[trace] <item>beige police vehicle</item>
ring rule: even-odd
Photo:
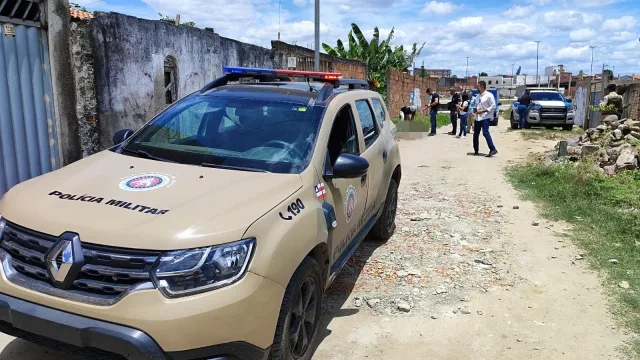
[[[114,147],[11,188],[0,203],[0,260],[2,265],[0,284],[0,332],[98,359],[110,354],[125,359],[310,359],[317,343],[323,293],[364,238],[383,241],[393,235],[401,170],[395,127],[379,94],[369,90],[365,81],[342,78],[340,73],[314,73],[252,68],[224,68],[224,76],[170,106],[137,131],[121,130],[114,135]]]

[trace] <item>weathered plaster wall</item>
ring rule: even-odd
[[[178,26],[159,21],[145,20],[117,13],[95,13],[96,17],[91,21],[91,36],[94,60],[96,94],[97,94],[99,138],[101,149],[112,145],[111,139],[114,132],[123,128],[137,129],[166,107],[164,92],[164,61],[167,56],[172,56],[177,60],[178,86],[178,99],[191,93],[220,75],[223,66],[242,66],[276,68],[281,68],[287,64],[285,56],[268,49],[235,41],[201,29]]]
[[[82,157],[88,156],[98,151],[98,126],[96,117],[97,107],[94,79],[93,55],[92,52],[90,34],[90,24],[89,20],[73,20],[70,25],[70,39],[69,39],[73,72],[75,85],[76,107],[76,119],[78,127]]]
[[[48,24],[48,44],[49,50],[55,113],[57,131],[59,142],[59,151],[60,163],[64,166],[82,158],[79,143],[78,128],[75,111],[75,99],[74,82],[69,54],[69,39],[70,33],[69,29],[70,17],[68,0],[51,0],[44,2],[46,8],[46,17]]]

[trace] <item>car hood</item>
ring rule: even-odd
[[[566,107],[566,106],[565,102],[561,101],[536,101],[536,104],[538,104],[543,107],[547,106],[548,107]]]
[[[182,249],[219,244],[239,240],[250,225],[293,193],[302,187],[301,177],[296,174],[279,174],[208,168],[150,160],[104,151],[57,170],[18,184],[8,192],[0,204],[0,213],[6,220],[37,231],[57,236],[66,231],[78,233],[83,242],[119,247],[158,250]],[[151,189],[144,190],[128,187],[127,181],[142,175],[144,180],[128,184],[140,187],[156,185]]]

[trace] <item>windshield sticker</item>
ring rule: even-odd
[[[281,212],[279,212],[280,217],[284,220],[291,220],[296,216],[300,214],[305,208],[305,207],[302,201],[298,198],[296,201],[291,203],[287,208],[287,213],[291,215],[285,215]]]
[[[326,188],[324,183],[319,184],[315,185],[315,190],[316,196],[318,200],[324,200],[326,197]]]
[[[167,174],[157,173],[144,173],[122,178],[118,186],[123,190],[137,192],[142,191],[146,191],[158,189],[164,187],[171,187],[175,181],[175,177]]]
[[[347,189],[345,198],[344,207],[346,222],[349,223],[354,213],[357,200],[357,193],[355,188],[352,184]]]
[[[170,211],[137,204],[135,206],[133,203],[114,199],[112,199],[103,204],[109,205],[124,209],[135,211],[142,213],[154,215],[161,215]],[[86,194],[82,195],[66,194],[59,191],[52,191],[47,195],[59,197],[57,199],[65,200],[78,201],[102,204],[104,202],[104,198],[95,196],[87,195]]]

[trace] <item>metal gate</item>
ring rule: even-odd
[[[53,94],[51,80],[47,35],[45,30],[41,28],[45,11],[41,0],[0,0],[0,197],[9,189],[16,184],[59,168],[59,158],[53,104]]]

